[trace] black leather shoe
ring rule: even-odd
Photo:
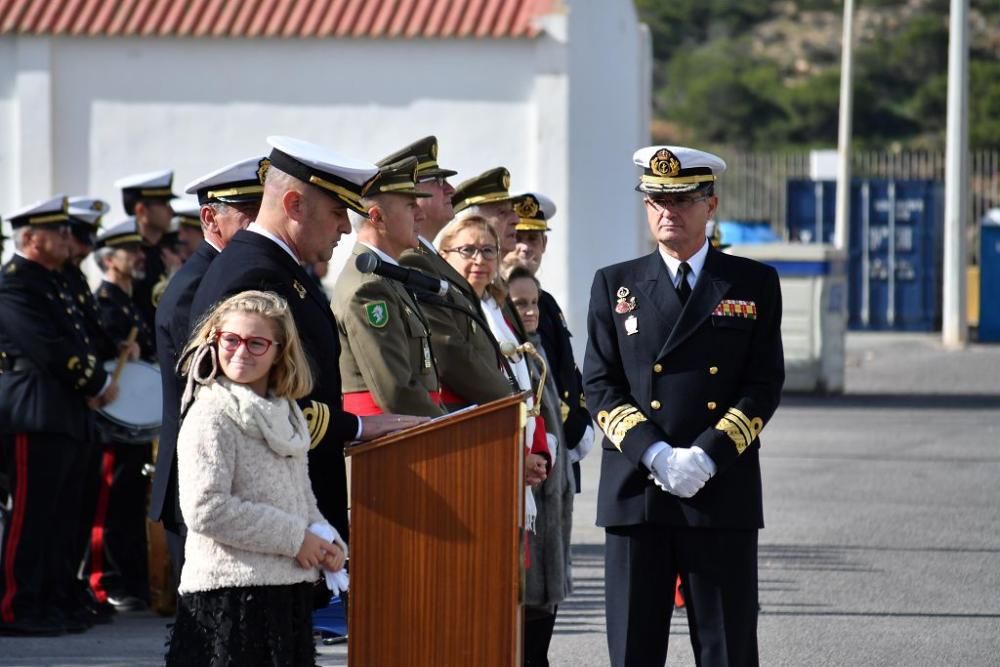
[[[59,623],[51,619],[33,617],[29,617],[10,623],[4,623],[0,622],[0,636],[59,636],[65,634],[65,628]]]
[[[114,606],[107,602],[101,603],[92,601],[87,603],[87,612],[90,616],[91,620],[94,624],[106,624],[111,623],[117,611]]]
[[[78,633],[83,632],[91,628],[94,624],[90,614],[85,610],[79,607],[68,609],[60,609],[54,614],[50,615],[64,626],[67,633]]]
[[[129,595],[124,595],[120,596],[108,596],[108,602],[119,612],[133,612],[144,611],[148,608],[148,604],[138,597]]]

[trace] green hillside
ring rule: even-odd
[[[752,150],[828,147],[836,145],[843,4],[826,0],[775,2],[761,0],[635,0],[641,18],[652,30],[654,57],[654,140],[720,144]],[[949,1],[945,0],[855,0],[854,142],[857,149],[942,149],[945,141]],[[970,147],[974,149],[1000,148],[1000,0],[970,0]]]

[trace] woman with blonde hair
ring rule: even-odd
[[[313,379],[286,300],[271,292],[249,291],[230,297],[213,308],[198,325],[181,358],[178,370],[188,378],[182,404],[183,420],[177,441],[180,506],[188,528],[176,621],[170,639],[166,665],[315,665],[315,652],[312,634],[313,584],[322,569],[333,572],[343,569],[347,547],[320,513],[308,477],[307,462],[310,440],[307,422],[295,400],[311,392]]]

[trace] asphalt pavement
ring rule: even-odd
[[[959,351],[944,350],[933,334],[849,334],[846,394],[830,397],[788,395],[763,434],[762,458],[766,526],[760,537],[760,656],[762,665],[1000,665],[1000,346],[975,345]],[[608,665],[604,626],[603,532],[594,526],[599,457],[593,455],[584,462],[584,492],[577,497],[574,525],[575,594],[561,607],[550,654],[552,666]],[[120,616],[115,622],[80,635],[45,639],[0,638],[0,667],[31,665],[64,666],[141,666],[162,664],[167,620],[148,613]],[[685,614],[678,610],[671,627],[668,663],[672,667],[693,665]],[[320,646],[320,665],[346,665],[346,646]]]

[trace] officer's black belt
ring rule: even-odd
[[[22,357],[13,358],[8,356],[0,357],[0,373],[5,372],[24,372],[36,370],[38,367],[29,359]]]

